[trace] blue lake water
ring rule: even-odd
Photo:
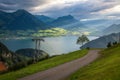
[[[80,48],[80,47],[81,46],[76,44],[76,39],[77,41],[78,36],[62,36],[60,37],[48,37],[44,38],[45,42],[41,42],[41,49],[48,53],[50,55],[56,55],[63,54],[77,50],[81,49]],[[35,47],[35,43],[30,39],[12,39],[8,40],[1,40],[1,42],[3,42],[10,50],[15,51],[19,49],[28,48],[33,48]],[[91,40],[95,39],[98,37],[91,36],[87,37]]]

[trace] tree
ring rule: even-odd
[[[116,40],[114,43],[113,41],[113,45],[114,45],[118,44]]]
[[[112,45],[110,41],[107,45],[107,48],[111,47]]]
[[[88,42],[89,40],[86,35],[83,35],[78,38],[76,43],[78,44],[82,44],[82,46],[84,42]]]

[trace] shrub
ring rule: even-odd
[[[114,43],[113,41],[113,45],[114,45],[118,44],[116,40]]]
[[[111,47],[112,45],[110,41],[107,45],[107,48]]]
[[[85,48],[89,50],[91,48],[89,47]]]

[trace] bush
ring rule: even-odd
[[[110,41],[107,45],[107,48],[111,47],[112,45]]]
[[[113,45],[119,44],[116,42],[118,41],[114,42],[113,41]]]
[[[89,50],[91,48],[89,47],[85,48]]]

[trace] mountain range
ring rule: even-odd
[[[69,30],[76,30],[76,27],[78,31],[79,28],[86,28],[81,22],[76,19],[71,15],[69,15],[65,16],[59,17],[50,23],[50,25],[54,26],[55,27],[63,28]]]
[[[42,30],[52,28],[58,27],[61,28],[72,30],[75,28],[85,27],[81,22],[76,19],[71,15],[61,16],[63,17],[58,17],[57,19],[51,18],[47,16],[43,15],[33,15],[27,11],[26,10],[22,10],[22,9],[11,13],[7,13],[7,12],[0,11],[0,29],[5,30],[36,30],[40,29]]]
[[[112,43],[117,41],[118,43],[120,40],[120,33],[111,33],[113,34],[106,35],[99,38],[91,41],[83,45],[81,48],[88,48],[86,47],[95,48],[106,48],[108,43],[111,42]]]
[[[78,30],[79,30],[83,28],[86,28],[86,26],[85,26],[79,21],[72,16],[73,15],[68,15],[59,17],[56,19],[43,15],[35,15],[37,18],[50,26],[52,27],[50,28],[57,28],[55,27],[60,28],[61,28],[72,31],[75,30],[73,31]]]
[[[30,29],[34,30],[39,29],[46,29],[48,27],[45,23],[41,21],[33,15],[28,12],[24,10],[17,10],[17,11],[12,13],[8,13],[1,11],[0,12],[0,29],[15,30],[25,30]]]
[[[93,22],[89,21],[88,23],[83,23],[76,19],[71,15],[67,15],[59,17],[55,19],[44,15],[33,15],[27,11],[22,9],[21,9],[19,10],[18,10],[14,12],[10,13],[2,11],[0,11],[0,30],[8,30],[12,31],[19,30],[43,30],[53,28],[62,28],[67,30],[74,31],[85,32],[83,31],[93,32],[93,35],[101,35],[113,33],[118,32],[120,32],[120,27],[119,29],[120,24],[116,24],[112,25],[111,26],[106,28],[106,26],[99,26],[95,27],[91,26],[86,26],[87,24],[91,25],[95,24],[96,26],[97,22],[99,23],[97,24],[100,24],[104,22],[104,21],[91,21]],[[96,32],[94,31],[99,30]]]

